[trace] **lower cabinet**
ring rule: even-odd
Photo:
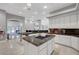
[[[38,53],[38,48],[32,44],[28,42],[28,48],[27,46],[28,50],[26,51],[28,51],[28,55],[37,55]]]
[[[69,36],[64,36],[63,40],[64,38],[64,45],[71,46],[71,37]]]
[[[27,55],[28,53],[28,42],[27,42],[24,40],[22,40],[22,44],[24,45],[24,55]]]
[[[48,44],[48,48],[47,49],[48,53],[47,54],[49,55],[53,52],[54,48],[54,44],[55,46],[54,42],[55,44],[54,39],[53,39],[49,41]]]
[[[36,46],[28,42],[23,40],[24,48],[24,52],[25,50],[24,54],[27,55],[50,55],[54,49],[54,39],[52,39],[39,46]]]
[[[79,50],[79,37],[72,36],[60,35],[56,35],[55,42],[58,43],[68,46],[75,48],[75,49]]]
[[[70,36],[60,35],[55,36],[57,37],[55,40],[55,42],[62,44],[69,46],[71,46],[71,41]]]
[[[75,37],[71,37],[72,44],[72,48],[73,47],[78,50],[79,50],[79,38]]]
[[[42,50],[40,50],[38,54],[41,55],[47,55],[47,47],[43,48]]]

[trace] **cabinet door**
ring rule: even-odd
[[[74,47],[74,48],[79,50],[79,38],[75,37],[71,37],[72,43],[72,47]]]
[[[64,39],[63,35],[58,35],[57,42],[57,43],[64,44]]]
[[[39,51],[39,55],[47,55],[47,47],[43,48],[43,49]]]
[[[78,12],[78,17],[77,22],[78,24],[77,23],[77,28],[79,28],[79,10]]]
[[[29,45],[28,47],[28,42],[24,40],[22,40],[22,44],[24,45],[24,55],[27,55],[28,53],[28,49]]]
[[[55,35],[55,39],[54,37],[55,42],[59,42],[59,35]]]
[[[49,22],[50,28],[54,28],[54,25],[52,24],[56,24],[55,23],[53,18],[49,20]]]
[[[30,43],[28,43],[28,55],[38,55],[38,50],[37,46],[34,45]]]
[[[57,35],[57,37],[55,41],[56,42],[62,44],[69,46],[71,46],[71,43],[70,36],[61,35]]]
[[[52,28],[52,19],[49,19],[49,28]],[[42,25],[42,27],[43,27],[43,26]]]
[[[77,38],[77,48],[79,51],[79,38]]]
[[[67,15],[65,18],[65,24],[66,28],[70,28],[70,16]]]
[[[62,39],[61,40],[61,35],[56,35],[55,38],[54,38],[56,43],[61,43]]]
[[[60,28],[64,28],[66,26],[62,26],[64,25],[64,17],[62,16],[59,22],[61,23],[58,25],[61,25]]]
[[[56,18],[53,18],[53,22],[52,27],[55,28],[57,27],[56,22]]]
[[[70,17],[71,21],[70,19],[70,26],[71,24],[70,28],[77,28],[77,23],[78,25],[77,21],[77,17],[76,13],[70,16],[71,18]]]
[[[71,46],[71,41],[70,36],[64,36],[63,40],[64,38],[64,43],[62,43],[68,46]]]
[[[46,47],[47,47],[48,43],[49,42],[45,42],[45,43],[41,45],[38,47],[39,51]]]
[[[49,41],[48,44],[48,52],[47,50],[49,56],[53,51],[54,49],[54,39],[53,39]]]

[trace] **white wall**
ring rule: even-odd
[[[0,10],[0,31],[4,31],[5,33],[4,38],[2,39],[6,39],[6,30],[7,26],[6,17],[6,12],[2,10]]]

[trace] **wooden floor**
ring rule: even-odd
[[[55,49],[52,55],[79,55],[79,52],[78,52],[71,48],[61,45],[55,44]]]

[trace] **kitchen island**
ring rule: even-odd
[[[44,37],[40,36],[34,37],[36,36],[29,36],[23,37],[22,43],[24,44],[24,54],[27,55],[50,55],[54,50],[54,39],[55,35],[47,35]]]

